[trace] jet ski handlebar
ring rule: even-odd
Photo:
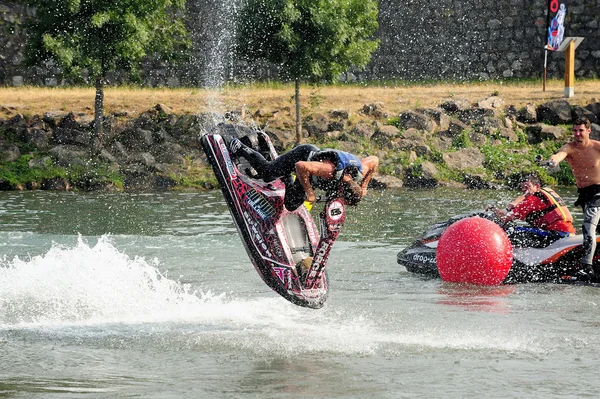
[[[537,164],[543,167],[549,167],[553,168],[557,166],[555,162],[551,160],[544,160],[544,159],[543,155],[539,154],[535,155],[534,159]]]

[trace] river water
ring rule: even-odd
[[[555,398],[600,396],[600,323],[599,316],[600,288],[536,284],[483,288],[445,283],[412,275],[396,263],[396,255],[430,224],[462,212],[481,209],[490,201],[510,201],[517,193],[504,191],[428,190],[401,190],[370,193],[359,207],[349,209],[347,221],[329,259],[330,296],[322,310],[299,308],[275,294],[263,283],[251,265],[220,193],[92,194],[42,192],[0,192],[0,397],[13,398],[454,398]],[[559,190],[571,205],[574,199],[573,190]]]

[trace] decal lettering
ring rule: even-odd
[[[288,268],[280,267],[273,267],[272,269],[277,276],[286,287],[286,289],[289,285],[289,270]]]
[[[343,205],[338,201],[335,201],[331,202],[328,208],[329,217],[334,221],[336,221],[340,219],[343,215]]]
[[[424,263],[435,264],[435,258],[426,256],[421,254],[414,254],[412,257],[413,260],[419,262]]]
[[[323,261],[324,263],[324,259],[327,254],[330,247],[330,245],[329,241],[325,241],[319,248],[314,258],[313,263],[316,265],[320,265]],[[315,272],[314,267],[312,271],[311,270],[311,275],[313,274],[312,272]]]
[[[225,144],[221,142],[220,148],[223,155],[225,161],[226,167],[232,179],[237,177],[233,163],[229,155],[229,153]]]
[[[275,208],[267,201],[268,200],[254,189],[250,189],[246,194],[246,202],[263,220],[268,219],[272,217],[276,214]]]
[[[264,256],[272,258],[273,256],[269,249],[269,248],[262,235],[258,227],[258,223],[254,220],[251,217],[245,210],[244,212],[244,217],[249,226],[249,231],[252,237],[253,242],[254,242],[256,247],[262,252]]]

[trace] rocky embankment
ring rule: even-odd
[[[585,106],[571,105],[566,99],[518,108],[505,104],[500,97],[492,96],[475,103],[458,99],[447,100],[435,108],[410,110],[397,115],[388,115],[384,104],[366,104],[359,110],[338,109],[304,116],[303,127],[305,140],[323,147],[333,146],[362,155],[378,155],[381,161],[380,174],[373,180],[377,187],[432,187],[444,185],[484,188],[507,184],[515,173],[536,167],[532,158],[540,151],[552,151],[570,138],[570,124],[576,117],[585,116],[593,123],[592,138],[600,139],[600,102],[593,102]],[[42,115],[26,116],[17,114],[7,119],[0,119],[0,190],[46,189],[55,190],[112,190],[151,191],[190,187],[205,189],[215,188],[216,182],[202,152],[199,137],[220,122],[245,123],[249,120],[264,128],[280,151],[290,148],[294,142],[293,118],[282,117],[288,110],[266,112],[257,110],[246,118],[246,112],[232,111],[223,116],[210,114],[192,115],[177,115],[164,105],[158,105],[134,118],[123,115],[106,116],[103,124],[104,132],[101,142],[94,136],[93,121],[90,116],[51,112]]]

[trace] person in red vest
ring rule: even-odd
[[[525,221],[532,227],[515,227],[513,231],[509,231],[509,237],[513,244],[540,247],[545,246],[558,239],[572,235],[576,233],[573,223],[573,217],[562,199],[555,191],[548,187],[542,187],[539,177],[533,174],[523,176],[521,183],[522,195],[506,207],[506,211],[495,207],[494,212],[503,224],[518,219]]]

